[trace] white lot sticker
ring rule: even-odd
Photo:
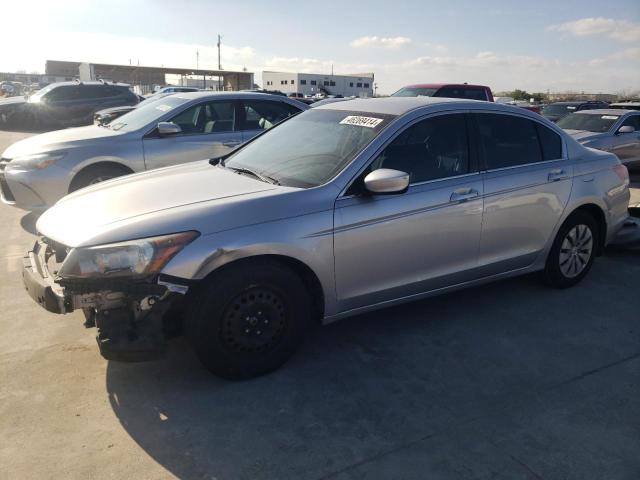
[[[570,110],[576,110],[577,107],[573,106],[567,106],[567,109]]]
[[[173,108],[169,105],[161,104],[163,105],[156,106],[156,110],[157,109],[164,112],[168,111],[172,109]]]
[[[370,128],[374,128],[384,120],[379,118],[360,116],[347,116],[339,123],[342,124],[360,126]]]
[[[616,116],[608,115],[605,115],[601,116],[601,119],[614,120],[618,119],[620,117]]]

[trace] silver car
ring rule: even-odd
[[[568,133],[576,140],[584,146],[606,151],[616,154],[622,163],[631,168],[640,167],[640,111],[615,109],[596,109],[577,112],[566,116],[558,121],[557,125]]]
[[[271,371],[286,361],[314,322],[327,323],[347,316],[495,280],[541,270],[550,285],[564,289],[578,283],[626,220],[629,195],[627,170],[613,154],[585,148],[543,117],[520,108],[467,100],[416,97],[351,100],[318,107],[286,120],[229,155],[112,180],[67,196],[41,216],[36,226],[42,237],[24,259],[23,281],[31,297],[50,312],[63,313],[84,309],[88,326],[98,326],[98,346],[106,359],[146,359],[162,353],[168,332],[184,332],[207,369],[226,378],[250,377]]]
[[[196,92],[175,94],[156,100],[147,100],[137,108],[108,124],[99,126],[94,125],[51,132],[31,137],[15,143],[5,150],[0,159],[0,194],[3,202],[27,210],[44,210],[68,193],[95,183],[123,175],[175,164],[221,156],[283,119],[309,108],[304,104],[281,96],[245,93],[218,93]]]

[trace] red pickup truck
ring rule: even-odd
[[[463,84],[418,84],[405,86],[396,92],[391,96],[410,97],[422,96],[437,97],[460,98],[487,101],[493,102],[494,98],[491,89],[487,86]]]

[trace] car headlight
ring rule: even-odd
[[[180,251],[199,236],[199,232],[193,231],[189,231],[174,234],[91,247],[83,247],[71,249],[58,274],[63,278],[104,278],[145,276],[159,273],[166,264]]]
[[[45,153],[16,157],[10,161],[12,169],[19,168],[26,170],[41,170],[46,168],[56,162],[60,160],[66,156],[66,152],[58,152],[56,153]]]

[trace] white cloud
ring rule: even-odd
[[[394,49],[410,45],[412,42],[411,38],[401,36],[393,37],[366,36],[355,39],[349,45],[355,48],[366,48],[373,47]]]
[[[596,18],[585,18],[548,27],[548,30],[566,33],[576,36],[605,35],[612,39],[622,42],[636,42],[640,41],[640,24],[626,20],[617,20],[608,18],[598,17]]]

